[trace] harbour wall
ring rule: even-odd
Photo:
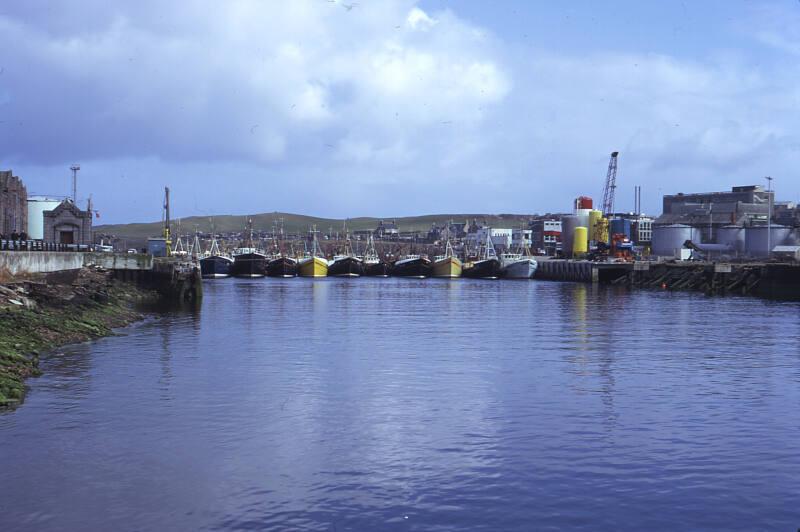
[[[151,255],[140,254],[91,252],[10,251],[0,251],[0,272],[19,278],[34,274],[55,274],[60,272],[68,275],[90,266],[110,271],[115,279],[137,284],[144,287],[157,290],[166,299],[182,302],[196,302],[202,298],[202,285],[199,267],[194,263],[171,259],[154,259]]]
[[[70,270],[75,270],[92,265],[111,270],[123,269],[128,270],[149,270],[153,268],[153,256],[143,254],[80,252],[30,251],[0,251],[0,271],[6,271],[14,276],[27,274],[48,273]]]
[[[557,281],[596,283],[627,286],[635,288],[649,288],[665,290],[689,290],[698,291],[711,295],[743,295],[785,300],[800,301],[800,263],[762,263],[754,262],[732,263],[691,261],[683,262],[655,262],[641,261],[630,263],[606,263],[586,261],[557,259],[539,261],[536,278]]]

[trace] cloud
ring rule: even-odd
[[[169,177],[177,197],[194,197],[192,205],[204,212],[249,212],[293,210],[336,216],[407,214],[431,211],[555,211],[568,208],[572,195],[600,193],[609,151],[620,150],[620,193],[638,183],[651,193],[650,206],[659,204],[655,191],[725,188],[774,175],[786,195],[800,195],[800,185],[792,180],[800,145],[796,125],[800,120],[800,72],[793,53],[800,25],[778,11],[759,11],[739,36],[744,49],[722,49],[679,55],[636,49],[589,49],[566,52],[552,42],[537,41],[521,46],[450,10],[432,11],[412,0],[349,3],[312,0],[268,3],[252,0],[135,3],[85,0],[82,8],[38,1],[12,3],[0,10],[0,50],[14,50],[14,54],[0,54],[0,143],[4,165],[30,169],[27,179],[47,193],[45,179],[78,160],[97,191],[95,201],[126,220],[138,216],[113,195],[120,190],[143,203]],[[207,193],[201,189],[220,176],[236,187],[231,193]],[[107,186],[98,174],[131,175],[133,166],[141,178]],[[759,46],[769,52],[754,57]]]
[[[190,2],[181,10],[119,3],[104,10],[91,25],[69,34],[10,16],[0,18],[0,46],[18,50],[7,65],[8,79],[2,111],[11,122],[24,122],[24,132],[6,137],[8,155],[22,161],[56,161],[70,158],[153,156],[168,160],[226,159],[267,163],[314,155],[324,160],[329,153],[324,145],[352,138],[367,138],[377,151],[390,151],[446,117],[458,116],[465,127],[478,128],[481,117],[472,110],[478,103],[499,103],[508,91],[507,76],[486,47],[488,38],[476,34],[468,24],[447,13],[438,22],[409,2],[393,1],[377,6],[359,4],[343,10],[344,4],[306,0],[279,3],[239,0],[231,2]],[[34,132],[45,132],[44,143],[34,139]],[[396,26],[405,20],[409,27],[396,32]]]

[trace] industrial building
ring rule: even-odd
[[[21,179],[10,170],[6,171],[0,171],[0,235],[7,238],[26,236],[28,229],[28,217],[27,190]]]
[[[663,212],[655,221],[655,226],[662,226],[679,224],[694,227],[700,230],[702,242],[707,243],[715,242],[714,232],[720,228],[728,226],[737,226],[741,227],[766,223],[771,206],[774,202],[774,192],[765,190],[760,185],[734,186],[730,192],[719,192],[666,195],[663,199]]]
[[[722,258],[764,258],[770,256],[776,247],[798,245],[799,239],[800,213],[793,202],[775,203],[774,192],[757,185],[733,187],[730,192],[666,195],[663,199],[664,212],[654,222],[652,232],[652,254],[665,257],[680,257],[685,254],[685,242],[690,241],[696,246],[695,255]]]

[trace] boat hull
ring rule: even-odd
[[[533,277],[537,268],[537,262],[532,259],[522,259],[524,260],[515,261],[505,265],[503,269],[506,278],[513,279],[529,279]]]
[[[328,273],[328,263],[325,259],[318,257],[312,257],[299,261],[298,266],[298,275],[302,277],[326,277]]]
[[[432,268],[431,263],[429,260],[422,258],[417,259],[403,260],[395,262],[392,269],[392,275],[400,277],[407,277],[422,278],[431,276]]]
[[[463,267],[461,260],[455,257],[447,257],[442,259],[441,259],[434,262],[432,268],[432,276],[439,278],[457,278],[461,276]]]
[[[462,275],[464,277],[476,279],[495,279],[502,278],[504,275],[500,260],[493,258],[473,262],[471,266],[463,268]]]
[[[385,262],[380,262],[376,263],[368,263],[364,264],[364,276],[383,277],[389,277],[391,274],[391,265]]]
[[[233,260],[227,257],[214,255],[200,259],[201,274],[203,278],[224,278],[230,276],[230,272],[233,262]]]
[[[266,256],[259,253],[247,253],[235,256],[230,271],[230,275],[237,277],[253,278],[258,277],[264,277],[267,272],[267,260]]]
[[[297,276],[298,265],[296,260],[286,257],[280,257],[270,261],[267,265],[267,275],[271,277],[281,277],[285,278]]]
[[[364,266],[362,261],[357,258],[348,256],[335,260],[328,268],[328,276],[345,277],[360,277],[364,272]]]

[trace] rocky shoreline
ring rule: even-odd
[[[40,375],[39,364],[40,354],[50,351],[60,346],[110,335],[114,329],[144,318],[137,308],[145,304],[157,302],[159,297],[157,292],[114,279],[110,272],[96,268],[84,269],[22,279],[6,278],[0,285],[0,409],[17,406],[25,396],[24,379]]]

